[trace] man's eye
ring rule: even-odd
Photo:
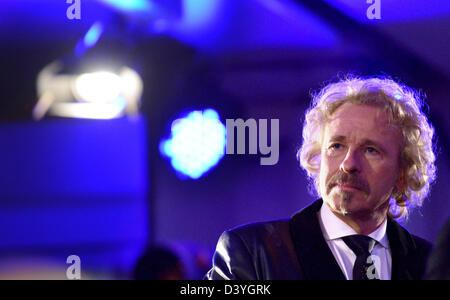
[[[334,144],[332,144],[329,148],[332,150],[338,150],[342,148],[342,144],[336,143]]]
[[[373,154],[379,154],[379,151],[376,149],[372,147],[367,147],[366,150],[368,153]]]

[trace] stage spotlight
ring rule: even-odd
[[[117,74],[112,72],[102,71],[80,74],[61,74],[57,73],[63,68],[62,63],[55,62],[45,67],[39,74],[37,82],[37,88],[39,96],[39,100],[33,110],[33,115],[34,119],[39,120],[47,114],[53,116],[78,118],[101,119],[108,119],[120,117],[124,115],[134,115],[138,114],[139,102],[142,94],[143,86],[142,80],[138,73],[127,67],[122,67]]]
[[[184,117],[173,121],[171,127],[171,134],[170,138],[161,140],[160,145],[160,151],[162,155],[170,158],[172,167],[177,171],[181,178],[185,178],[198,179],[216,165],[224,156],[226,140],[226,130],[224,124],[220,121],[218,113],[212,109],[206,109],[202,111],[192,111]]]
[[[121,78],[117,75],[113,73],[109,72],[97,72],[93,73],[87,73],[80,75],[75,79],[74,84],[74,94],[78,100],[83,100],[87,102],[92,102],[105,103],[116,99],[119,95],[122,88],[121,86],[122,82]]]

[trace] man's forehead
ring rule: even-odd
[[[383,119],[389,119],[388,114],[385,109],[379,105],[373,104],[374,105],[366,104],[356,104],[348,102],[339,106],[332,114],[329,119],[329,121],[340,119],[346,119],[353,118],[357,119],[359,118],[364,119],[371,118],[372,120]]]
[[[389,114],[381,107],[377,105],[356,104],[350,103],[345,103],[338,108],[329,118],[326,124],[332,125],[332,127],[340,125],[343,126],[347,125],[352,126],[365,127],[368,129],[381,129],[393,127],[393,124],[391,124]]]
[[[341,141],[357,134],[360,140],[371,140],[382,143],[384,141],[386,141],[399,138],[399,129],[391,123],[387,114],[383,109],[377,106],[346,103],[336,110],[326,123],[325,126],[325,135],[329,138],[340,139]]]

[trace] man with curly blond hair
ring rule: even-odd
[[[394,220],[407,217],[412,208],[420,206],[428,194],[431,185],[435,178],[435,156],[433,150],[433,128],[422,111],[423,102],[421,95],[410,88],[385,77],[357,78],[349,77],[326,86],[313,96],[311,108],[306,112],[303,130],[303,142],[298,154],[298,159],[311,181],[311,185],[319,199],[288,219],[246,225],[224,232],[219,240],[211,269],[205,277],[209,279],[345,279],[349,280],[394,279],[423,279],[427,257],[431,249],[430,243],[410,233]]]

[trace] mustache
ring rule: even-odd
[[[350,185],[359,189],[367,194],[371,193],[370,192],[370,188],[368,183],[362,178],[361,178],[357,175],[341,172],[339,172],[335,174],[328,180],[327,186],[326,184],[327,191],[327,195],[335,185]]]

